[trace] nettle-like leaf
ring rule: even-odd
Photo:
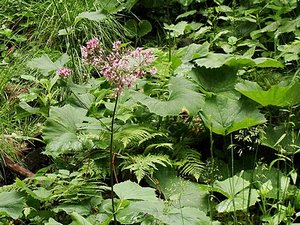
[[[197,114],[197,113],[203,105],[204,99],[203,95],[202,95],[196,91],[196,86],[190,81],[182,77],[172,77],[170,80],[168,89],[169,93],[169,97],[166,101],[160,100],[146,95],[139,92],[133,92],[133,98],[140,103],[148,108],[151,112],[163,117],[168,116],[174,116],[179,114],[183,109],[187,109],[190,114],[193,115]]]
[[[266,58],[259,58],[253,59],[249,57],[243,56],[226,54],[216,53],[210,53],[204,58],[203,58],[195,60],[195,62],[198,66],[203,67],[201,66],[208,68],[218,68],[223,66],[224,65],[230,66],[231,67],[235,67],[239,68],[247,66],[253,66],[266,68],[267,67],[282,68],[283,64],[278,61],[274,59]]]
[[[282,107],[295,105],[299,103],[300,103],[300,82],[296,82],[290,85],[286,86],[274,85],[268,90],[264,90],[255,82],[245,80],[235,85],[235,89],[244,95],[253,100],[259,103],[263,106],[271,105],[278,106]]]
[[[87,109],[80,108],[69,105],[66,105],[61,108],[57,107],[50,107],[49,117],[47,121],[44,129],[44,133],[43,137],[47,145],[44,153],[53,157],[57,157],[61,154],[74,151],[78,151],[82,149],[83,145],[79,138],[77,134],[80,130],[86,129],[92,124],[93,129],[101,129],[99,122],[95,118],[87,117]]]
[[[234,94],[228,93],[228,95],[222,94],[215,95],[206,99],[202,107],[201,117],[205,125],[215,133],[223,135],[226,135],[232,132],[241,129],[246,128],[267,122],[263,114],[259,113],[255,103],[246,99],[240,98]]]
[[[16,191],[12,191],[8,192],[4,192],[0,193],[0,215],[3,215],[8,216],[14,219],[15,219],[19,218],[22,214],[23,208],[25,203],[22,195]]]
[[[239,176],[234,175],[236,176],[234,176],[223,181],[216,181],[213,186],[214,191],[218,192],[222,194],[227,197],[227,199],[219,203],[216,208],[217,209],[219,213],[227,212],[231,212],[237,210],[243,210],[247,209],[248,206],[251,206],[255,204],[258,200],[259,195],[258,194],[257,190],[253,189],[249,189],[250,182],[244,179],[240,176]],[[250,194],[249,196],[249,192],[251,192]]]
[[[65,53],[58,59],[54,62],[50,59],[48,55],[42,55],[41,57],[35,58],[28,62],[28,66],[33,69],[37,69],[41,71],[43,74],[43,75],[47,76],[49,72],[56,70],[64,66],[69,60],[69,56]]]

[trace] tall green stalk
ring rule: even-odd
[[[73,68],[77,68],[75,66],[75,61],[74,54],[75,50],[74,50],[76,46],[75,47],[75,42],[73,38],[74,37],[69,37],[68,31],[67,29],[67,25],[62,15],[56,2],[56,0],[52,0],[56,10],[58,14],[64,28],[67,34],[66,37],[67,35],[67,40],[70,41],[71,47],[70,49],[71,53],[71,59],[73,66]]]
[[[114,191],[113,187],[114,183],[114,170],[113,166],[114,162],[113,163],[114,157],[113,147],[114,135],[114,123],[116,112],[119,95],[120,94],[117,94],[114,106],[114,110],[113,111],[111,123],[110,138],[110,175],[111,196],[112,208],[113,217],[114,221],[114,225],[117,225],[117,222],[115,213],[114,198]]]
[[[215,162],[214,160],[213,149],[214,142],[212,132],[212,124],[210,121],[210,130],[209,128],[210,134],[210,151],[212,167],[211,170],[213,171],[212,174],[208,175],[212,178],[210,178],[211,191],[210,189],[208,204],[209,202],[210,216],[211,223],[212,225],[213,217],[213,211],[211,199],[213,198],[213,189],[214,179],[213,175]]]
[[[233,178],[234,174],[234,156],[233,139],[232,134],[230,134],[230,138],[231,144],[230,143],[231,155],[231,175]],[[235,202],[234,196],[232,200],[233,205],[234,221],[234,225],[238,224],[237,223],[237,218]],[[233,194],[234,192],[234,178],[232,182],[230,182],[231,189]]]

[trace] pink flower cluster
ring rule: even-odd
[[[64,67],[59,69],[56,71],[56,74],[61,77],[65,78],[69,77],[72,73],[72,70],[68,68]]]
[[[129,88],[133,86],[135,80],[145,75],[147,70],[151,75],[155,75],[157,71],[155,67],[149,68],[155,58],[153,52],[150,50],[146,50],[142,48],[137,48],[133,50],[124,49],[120,41],[115,41],[112,47],[112,51],[106,54],[104,50],[100,47],[99,40],[95,38],[93,38],[87,42],[85,46],[81,48],[83,60],[84,63],[92,65],[110,82],[116,86],[116,93],[119,94],[123,91],[125,87]]]

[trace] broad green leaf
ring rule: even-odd
[[[150,22],[147,20],[140,20],[138,23],[137,21],[133,19],[129,19],[125,24],[125,27],[129,33],[129,36],[133,36],[131,37],[137,36],[141,37],[147,34],[152,30],[152,26]]]
[[[70,58],[67,53],[65,53],[59,57],[54,63],[57,68],[61,68],[62,67],[68,62]]]
[[[126,30],[130,33],[128,35],[132,37],[137,36],[138,30],[138,26],[137,22],[133,19],[130,19],[126,21],[125,26]]]
[[[249,186],[250,182],[244,179],[240,176],[234,175],[236,176],[234,176],[223,181],[216,181],[213,186],[214,190],[222,194],[228,198],[234,198],[235,195],[243,190]]]
[[[143,94],[139,92],[133,92],[132,96],[135,100],[148,107],[151,112],[164,117],[169,116],[178,115],[183,109],[187,109],[191,115],[195,115],[199,111],[203,104],[205,98],[201,94],[196,91],[196,86],[190,81],[182,77],[172,77],[169,82],[169,88],[168,86],[169,95],[168,99],[165,101],[150,97]]]
[[[0,215],[3,215],[8,216],[14,219],[16,219],[23,215],[22,214],[22,213],[24,205],[24,200],[22,195],[16,191],[12,191],[8,192],[4,192],[0,193]]]
[[[280,62],[274,59],[268,58],[257,58],[253,60],[255,63],[257,67],[267,68],[269,67],[278,68],[282,68],[284,65]]]
[[[253,102],[244,99],[240,99],[232,98],[229,94],[228,96],[219,94],[206,99],[202,107],[201,115],[202,119],[205,124],[207,128],[211,129],[214,133],[226,135],[232,132],[243,128],[247,128],[266,122],[266,120],[262,114],[258,110]]]
[[[193,2],[195,1],[193,0],[178,0],[178,2],[184,6],[188,6]]]
[[[19,187],[32,197],[41,201],[44,201],[48,199],[51,195],[51,191],[44,189],[46,188],[40,187],[33,191],[31,190],[25,182],[17,178],[15,182],[18,187]]]
[[[273,127],[270,126],[265,129],[263,134],[261,138],[261,144],[269,147],[285,154],[295,154],[295,153],[299,148],[300,150],[300,135],[293,131],[289,131],[283,126],[281,126]],[[298,148],[294,146],[299,146]]]
[[[217,211],[220,213],[228,212],[232,212],[238,210],[244,210],[248,208],[248,206],[253,206],[259,199],[258,200],[259,195],[257,191],[258,190],[246,188],[232,198],[227,199],[219,203],[216,207]],[[249,194],[250,190],[251,192],[249,196]],[[250,195],[250,200],[249,198]]]
[[[202,44],[194,44],[194,43],[180,49],[177,52],[178,57],[181,57],[182,62],[184,63],[188,62],[197,58],[204,57],[209,53],[209,46],[210,46],[208,42],[206,42]]]
[[[49,72],[56,70],[64,66],[65,63],[69,61],[69,57],[66,53],[62,55],[57,61],[53,62],[52,61],[49,57],[49,56],[45,54],[38,58],[35,58],[28,62],[28,66],[33,69],[38,69],[46,76],[47,76]]]
[[[138,27],[138,33],[137,33],[139,37],[140,37],[144,36],[150,32],[151,32],[152,28],[152,27],[151,23],[147,20],[141,20],[140,22],[139,20]]]
[[[124,181],[126,182],[119,183],[114,185],[114,190],[120,199],[137,200],[147,200],[149,201],[154,200],[154,202],[157,198],[156,199],[155,189],[145,187],[145,188],[142,187],[136,183],[129,181]]]
[[[81,215],[86,216],[90,215],[93,209],[94,208],[98,206],[102,203],[103,199],[101,195],[97,196],[95,196],[82,201],[83,200],[80,200],[76,202],[65,202],[61,204],[60,204],[52,210],[56,213],[63,211],[69,214],[70,214],[73,212],[75,212]]]
[[[33,192],[37,197],[39,199],[46,200],[50,197],[52,193],[51,191],[47,190],[44,188],[43,187],[39,187],[39,188],[33,191]]]
[[[191,207],[196,208],[204,212],[207,212],[209,207],[208,202],[208,191],[201,190],[198,184],[185,180],[181,178],[176,175],[176,171],[170,168],[166,168],[160,167],[158,171],[156,172],[154,176],[159,182],[159,186],[166,199],[172,202],[172,205],[178,208],[185,207]]]
[[[169,207],[164,205],[163,201],[157,199],[156,201],[145,201],[133,202],[126,208],[126,212],[141,212],[147,215],[147,214],[152,216],[165,224],[180,225],[184,224],[187,225],[205,225],[210,224],[210,219],[206,215],[206,213],[196,208],[188,207],[184,207],[180,209],[179,208]],[[135,214],[136,217],[139,214]]]
[[[88,12],[83,12],[79,14],[77,14],[79,15],[75,18],[86,19],[94,21],[100,21],[106,19],[106,15],[100,12],[101,11],[96,11],[90,12],[86,11]]]
[[[265,91],[255,82],[245,80],[241,82],[237,84],[236,83],[235,89],[244,95],[253,100],[259,103],[263,106],[271,105],[283,107],[286,106],[291,106],[300,103],[300,82],[295,82],[294,84],[287,86],[282,86],[276,85],[272,86],[269,90]]]
[[[47,223],[44,224],[47,225],[64,225],[56,221],[52,218],[50,218]]]
[[[244,179],[240,176],[239,176],[234,175],[236,176],[234,176],[223,181],[216,181],[213,186],[214,191],[218,192],[222,194],[227,197],[227,199],[219,203],[216,208],[220,213],[227,212],[231,212],[237,210],[242,210],[247,209],[248,206],[251,206],[255,204],[258,200],[259,195],[258,194],[257,190],[253,189],[249,189],[250,182]],[[249,191],[251,191],[251,192],[249,196]]]
[[[47,75],[48,73],[48,72],[59,69],[52,61],[48,56],[49,55],[42,55],[41,57],[32,59],[32,60],[28,62],[28,66],[34,69],[38,69],[41,70],[44,75]]]
[[[209,69],[203,67],[199,67],[192,70],[188,75],[194,80],[203,88],[207,91],[216,93],[218,92],[229,91],[234,89],[234,86],[237,82],[237,69],[226,66],[223,66],[219,68]]]
[[[70,215],[72,219],[72,223],[69,225],[92,225],[89,221],[77,213],[76,212],[72,212]]]
[[[281,21],[280,20],[278,21],[272,22],[272,23],[263,28],[259,30],[254,30],[256,31],[251,32],[251,34],[250,34],[252,39],[254,39],[258,37],[261,33],[269,32],[273,32],[277,29],[278,29],[279,26]]]
[[[184,34],[186,29],[188,25],[189,24],[185,21],[182,21],[176,24],[177,25],[172,24],[170,25],[164,24],[164,28],[169,31],[170,31],[170,35],[173,37],[178,37]]]
[[[181,224],[188,225],[206,225],[211,224],[211,222],[210,218],[206,216],[206,213],[196,208],[186,207],[184,207],[180,209],[174,209],[176,208],[171,209],[164,217],[162,221],[166,223],[166,224],[179,225],[183,225]]]
[[[192,10],[188,11],[177,16],[176,19],[177,20],[181,18],[183,18],[187,17],[191,15],[193,15],[197,13],[197,10]]]
[[[56,157],[63,153],[81,150],[82,148],[82,144],[77,135],[78,130],[85,130],[92,125],[93,129],[101,129],[99,122],[94,118],[86,117],[87,109],[80,108],[69,105],[66,105],[61,108],[57,107],[51,107],[48,120],[46,121],[46,125],[44,129],[44,133],[43,137],[47,145],[45,153],[55,158]]]
[[[289,195],[290,182],[290,178],[288,177],[279,170],[274,168],[274,167],[269,168],[264,165],[260,165],[255,168],[255,170],[250,170],[246,172],[243,174],[243,178],[249,181],[251,180],[255,181],[255,185],[260,195],[266,198],[270,198],[279,200],[283,200],[287,198]],[[295,190],[290,190],[293,192]]]
[[[195,60],[195,62],[198,66],[202,66],[208,68],[218,68],[224,65],[228,65],[227,66],[239,68],[247,66],[268,67],[275,67],[275,68],[279,67],[280,68],[284,66],[281,63],[276,60],[268,58],[260,58],[252,59],[249,57],[245,56],[235,55],[216,53],[210,53],[204,58],[203,58]]]

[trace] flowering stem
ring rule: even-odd
[[[115,213],[114,198],[114,191],[113,187],[114,183],[114,170],[113,166],[114,162],[113,163],[114,159],[113,154],[114,156],[113,149],[114,131],[114,123],[117,106],[119,94],[117,92],[117,94],[114,107],[113,114],[112,113],[111,128],[110,145],[110,180],[111,192],[112,210],[114,221],[114,225],[117,225],[117,222]]]

